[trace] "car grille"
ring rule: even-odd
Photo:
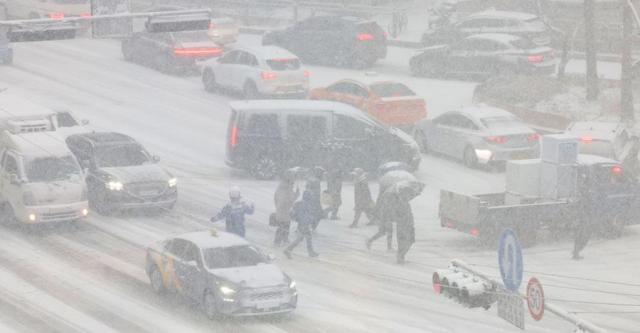
[[[73,220],[79,218],[77,212],[73,211],[65,211],[67,212],[48,213],[42,214],[40,218],[41,218],[42,221],[54,221],[69,220]]]
[[[249,299],[252,301],[261,301],[277,299],[282,298],[284,295],[283,291],[271,291],[267,292],[257,292],[250,295]]]
[[[133,183],[125,185],[127,192],[142,197],[149,197],[156,196],[162,194],[166,190],[167,184],[163,182],[141,182],[139,183]]]

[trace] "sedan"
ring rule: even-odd
[[[254,48],[246,47],[235,48],[217,59],[210,60],[204,65],[202,79],[205,90],[212,92],[224,89],[241,92],[246,99],[256,99],[266,97],[299,98],[306,98],[309,87],[309,72],[304,69],[300,60],[287,50],[273,46],[259,46]]]
[[[485,77],[514,74],[539,74],[546,75],[554,73],[556,68],[556,61],[551,48],[537,46],[529,40],[515,35],[499,34],[480,34],[470,36],[458,42],[452,44],[436,46],[422,49],[419,54],[410,59],[410,66],[412,74],[422,76],[459,76],[468,78]]]
[[[165,73],[178,73],[197,70],[197,62],[222,55],[223,49],[211,40],[205,31],[161,32],[154,33],[145,31],[134,33],[134,34],[122,41],[122,52],[125,60],[144,64],[152,67]]]
[[[422,119],[426,118],[426,111],[425,100],[421,97],[417,96],[411,89],[402,83],[390,81],[367,84],[352,80],[341,80],[326,87],[313,89],[310,93],[310,99],[337,101],[352,105],[368,113],[382,122],[394,126],[405,129],[411,129],[415,123]]]
[[[462,160],[468,167],[475,167],[479,164],[485,165],[496,162],[503,162],[508,160],[537,158],[539,154],[539,135],[520,121],[513,114],[501,109],[484,106],[474,106],[463,108],[459,110],[447,112],[433,119],[422,122],[416,132],[416,140],[425,152],[435,152]]]
[[[148,247],[146,258],[146,272],[149,277],[152,289],[159,294],[170,292],[177,293],[199,304],[209,319],[215,319],[224,316],[241,316],[283,314],[292,312],[297,307],[297,292],[295,282],[272,262],[274,257],[265,255],[243,238],[232,234],[213,230],[192,232],[172,237]]]

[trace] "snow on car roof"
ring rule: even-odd
[[[71,154],[63,139],[54,132],[39,132],[15,134],[10,134],[5,131],[5,137],[11,147],[17,150],[21,155],[28,156],[59,156],[57,157],[68,156]]]
[[[246,51],[253,54],[258,57],[264,59],[272,59],[285,58],[298,59],[298,57],[289,51],[283,48],[277,46],[271,45],[252,47],[243,45],[243,46],[233,49],[236,50],[241,50]]]
[[[516,118],[513,114],[505,110],[499,108],[487,106],[477,105],[472,106],[468,106],[458,110],[457,111],[464,114],[480,119],[484,118],[501,117],[511,117]]]
[[[206,230],[182,234],[175,237],[189,241],[195,244],[202,249],[211,248],[226,247],[247,245],[251,244],[247,240],[234,234],[212,229],[216,231]]]
[[[538,18],[538,16],[529,13],[512,11],[488,10],[475,13],[468,16],[469,19],[482,18],[502,18],[519,20],[524,21],[532,20]]]

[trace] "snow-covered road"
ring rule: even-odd
[[[501,191],[504,185],[503,174],[468,169],[453,161],[426,155],[417,176],[427,184],[427,190],[413,202],[417,224],[417,242],[409,254],[407,266],[396,266],[393,254],[383,250],[381,242],[369,253],[364,246],[364,238],[376,231],[372,227],[346,228],[352,217],[352,186],[345,186],[341,221],[323,221],[316,237],[319,260],[297,255],[291,262],[270,246],[274,230],[267,225],[275,183],[255,181],[224,166],[224,149],[229,97],[204,93],[198,77],[172,77],[123,61],[117,41],[79,40],[15,45],[16,58],[14,67],[0,67],[0,84],[30,92],[38,102],[58,108],[68,107],[99,129],[121,131],[139,140],[179,177],[180,198],[175,211],[155,216],[132,215],[105,217],[93,214],[84,225],[30,233],[21,230],[2,228],[0,239],[0,331],[30,332],[100,332],[105,331],[190,332],[510,332],[516,330],[490,310],[467,309],[431,292],[431,274],[454,258],[462,259],[493,275],[497,275],[496,250],[479,247],[471,237],[440,228],[437,213],[439,190],[443,188],[470,193]],[[230,184],[239,184],[246,199],[256,203],[257,213],[248,220],[248,239],[279,257],[278,262],[298,283],[300,306],[290,319],[274,322],[257,319],[212,322],[184,300],[156,296],[149,286],[143,267],[146,246],[169,235],[209,227],[208,218],[225,202]],[[636,313],[608,313],[637,310],[640,303],[639,228],[630,228],[621,240],[595,240],[586,248],[584,261],[569,261],[571,240],[543,240],[541,245],[525,250],[525,279],[536,275],[545,286],[547,297],[572,312],[595,312],[583,315],[613,332],[639,332],[640,315]],[[430,116],[470,102],[474,84],[470,82],[430,80],[408,76],[407,50],[390,48],[389,57],[374,68],[380,79],[400,79],[427,99]],[[358,78],[365,74],[347,69],[311,67],[312,86],[324,85],[342,78]],[[572,326],[548,313],[540,323],[527,319],[528,332],[569,332]],[[255,43],[255,36],[244,37],[242,42]],[[603,303],[633,304],[637,306],[611,306]]]

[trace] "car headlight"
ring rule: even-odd
[[[172,178],[168,180],[168,186],[171,187],[176,187],[177,185],[177,178]]]
[[[112,191],[121,191],[123,188],[123,183],[118,181],[110,181],[106,183],[106,188]]]
[[[224,285],[219,287],[220,292],[225,295],[228,296],[232,295],[236,293],[236,290],[230,287]]]
[[[23,197],[22,197],[24,206],[25,205],[28,206],[36,205],[37,203],[37,201],[33,193],[34,192],[28,191],[23,193]]]

